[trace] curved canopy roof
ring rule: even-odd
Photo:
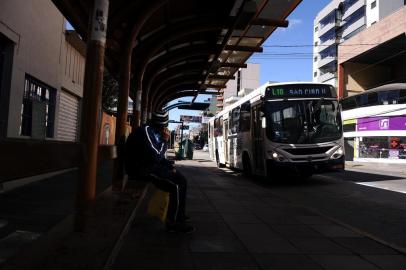
[[[132,76],[135,81],[142,84],[142,90],[147,91],[149,98],[153,97],[160,106],[166,102],[180,96],[193,95],[200,93],[215,93],[224,87],[228,80],[233,78],[238,69],[246,67],[245,62],[254,52],[262,52],[261,46],[277,27],[287,27],[286,18],[302,0],[151,0],[147,1],[139,0],[110,0],[108,24],[106,56],[106,64],[112,73],[118,73],[121,60],[127,44],[131,44],[133,48],[132,59]],[[52,0],[82,37],[86,41],[89,9],[92,0]]]

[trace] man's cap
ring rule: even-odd
[[[167,126],[169,121],[169,119],[168,112],[161,111],[157,111],[153,113],[152,114],[151,123],[152,123],[156,125],[163,126]]]

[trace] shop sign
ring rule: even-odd
[[[208,123],[210,118],[212,117],[208,117],[204,116],[202,118],[202,123]]]
[[[395,116],[397,117],[374,117],[362,118],[358,119],[357,130],[358,131],[369,131],[390,130],[406,130],[406,117],[401,117]]]
[[[182,122],[197,123],[201,123],[202,121],[202,117],[200,116],[181,115],[180,116],[180,121]]]

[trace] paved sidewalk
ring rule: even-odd
[[[165,232],[163,224],[144,215],[137,216],[112,268],[117,270],[128,269],[228,269],[232,270],[245,269],[292,269],[361,270],[365,269],[404,270],[406,265],[406,256],[393,249],[348,229],[306,208],[276,196],[270,190],[266,190],[242,177],[237,177],[216,168],[214,162],[203,159],[177,162],[178,169],[184,173],[189,180],[188,203],[188,211],[197,229],[192,235],[172,234]]]
[[[405,177],[406,179],[406,164],[392,164],[388,163],[368,162],[361,162],[347,161],[346,164],[346,170],[356,171],[363,172],[371,173],[389,175],[394,176]]]

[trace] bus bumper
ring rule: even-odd
[[[267,160],[267,164],[268,174],[270,173],[277,172],[286,174],[292,173],[300,175],[303,174],[321,173],[343,171],[345,168],[345,155],[337,159],[332,159],[325,161],[304,162],[298,163],[282,162],[278,162],[274,160]]]

